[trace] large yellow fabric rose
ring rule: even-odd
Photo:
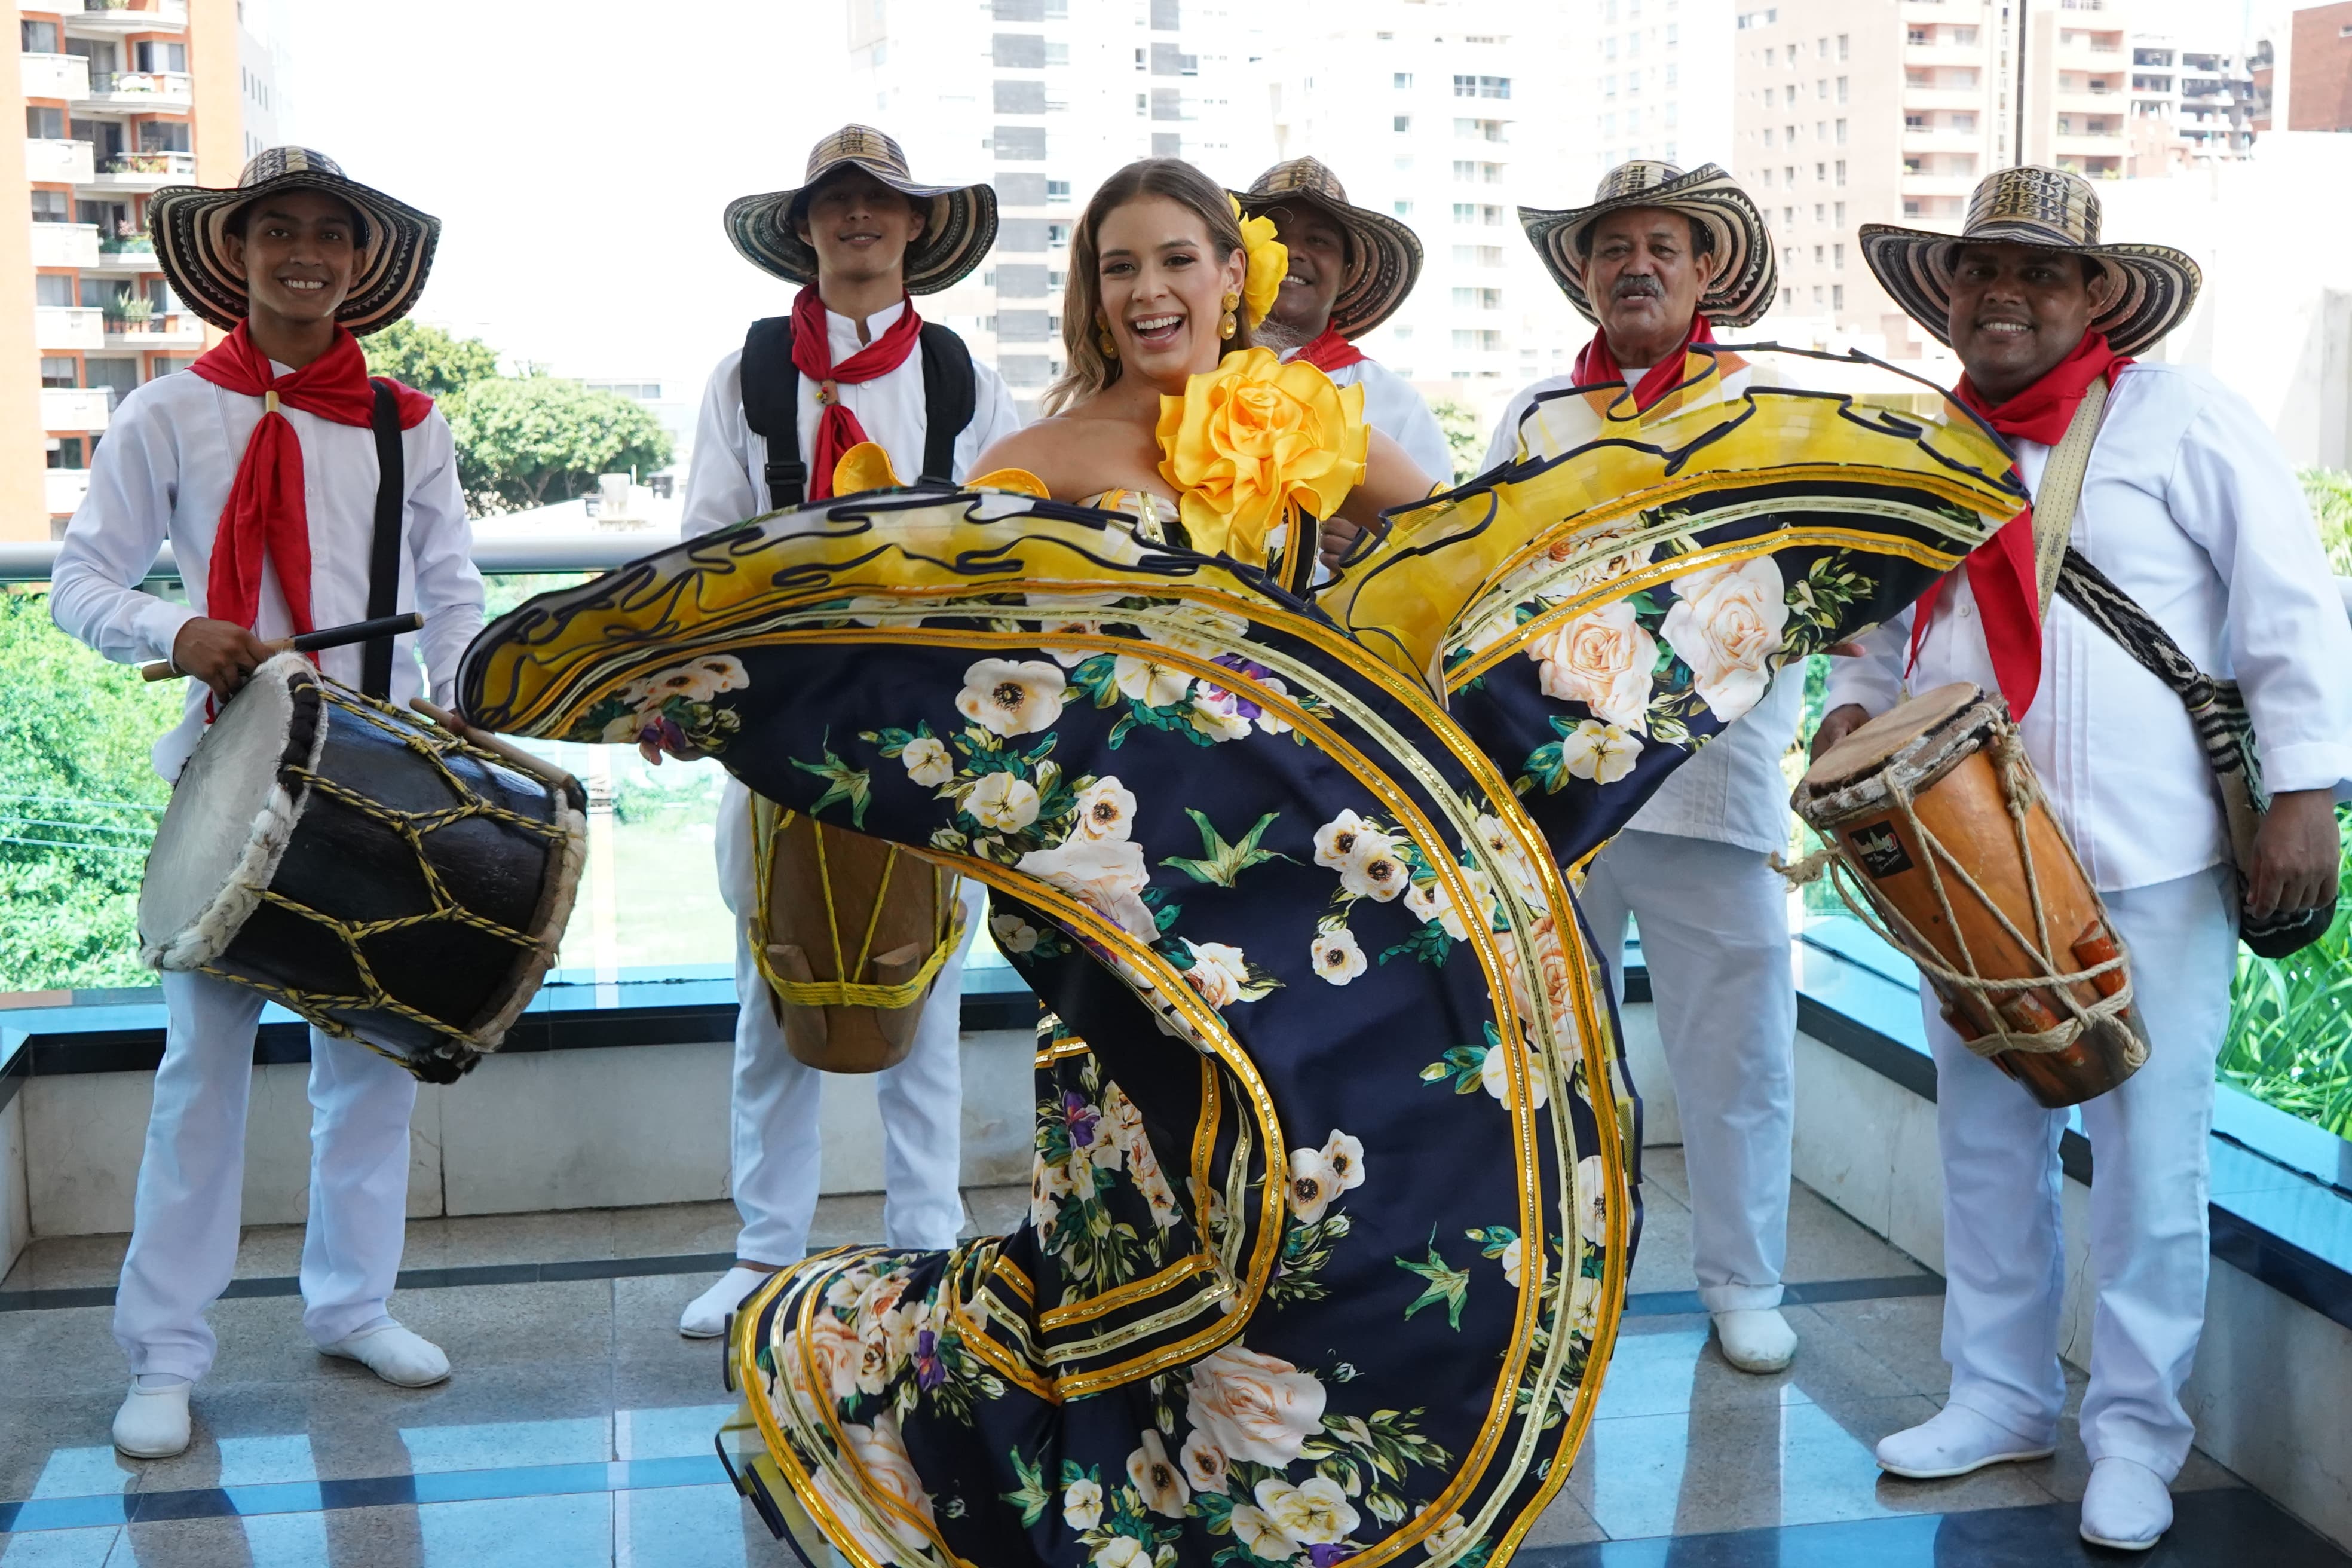
[[[1270,349],[1255,348],[1228,354],[1216,371],[1191,377],[1182,398],[1162,396],[1157,435],[1163,456],[1160,472],[1178,489],[1181,520],[1194,548],[1258,566],[1268,563],[1267,533],[1297,511],[1319,520],[1328,518],[1363,475],[1369,442],[1361,385],[1337,388],[1318,368],[1301,363],[1283,363]]]
[[[1238,200],[1229,197],[1241,229],[1247,265],[1242,291],[1244,321],[1253,331],[1270,310],[1287,269],[1287,247],[1276,239],[1276,224],[1268,216],[1244,217]]]

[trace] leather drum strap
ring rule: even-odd
[[[2095,442],[2102,423],[2108,395],[2107,379],[2102,376],[2090,382],[2061,442],[2050,451],[2033,502],[2034,534],[2041,619],[2045,625],[2070,541],[2072,525]]]

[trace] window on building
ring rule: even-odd
[[[1792,205],[1784,205],[1782,209],[1782,221],[1784,227],[1793,226],[1796,220],[1796,208]],[[1794,257],[1794,248],[1790,247],[1790,257],[1792,263]]]
[[[1677,66],[1669,63],[1664,68],[1664,87],[1671,91],[1677,87]]]
[[[1410,89],[1413,84],[1412,72],[1397,72],[1392,74],[1392,89]]]
[[[1849,35],[1839,35],[1836,41],[1837,47],[1836,58],[1842,62],[1849,58]]]
[[[1813,248],[1813,261],[1816,266],[1823,264],[1826,258],[1826,247],[1822,245],[1816,244]]]
[[[65,118],[63,110],[54,107],[27,105],[26,111],[26,136],[32,139],[62,140],[65,136]]]
[[[1929,130],[1929,118],[1926,112],[1906,112],[1905,116],[1905,127],[1906,131],[1922,132]]]
[[[35,190],[30,193],[31,219],[37,223],[66,223],[71,221],[70,198],[67,193],[57,191]]]
[[[46,467],[51,469],[79,470],[84,468],[84,442],[80,437],[48,437],[45,452]]]
[[[1391,204],[1396,216],[1410,216],[1413,210],[1413,203],[1409,199],[1398,199]]]
[[[1822,224],[1827,222],[1827,214],[1826,204],[1814,203],[1812,217],[1815,224]]]
[[[1779,299],[1780,307],[1784,310],[1791,308],[1794,300],[1794,289],[1784,287],[1780,290]]]
[[[1814,177],[1817,184],[1827,183],[1827,165],[1825,162],[1816,162]]]
[[[138,42],[133,48],[135,68],[142,72],[163,72],[185,73],[187,68],[187,50],[184,43],[156,41]]]
[[[78,387],[79,384],[79,361],[73,355],[42,355],[40,362],[41,385],[46,388],[58,389]]]
[[[1470,161],[1457,160],[1453,162],[1453,176],[1456,181],[1472,182],[1476,178],[1477,163]]]
[[[42,273],[36,276],[36,302],[37,306],[50,308],[70,308],[76,304],[75,279],[72,275],[60,273]]]
[[[1843,118],[1835,121],[1835,141],[1837,144],[1846,144],[1848,140],[1848,121]],[[1843,165],[1842,162],[1839,165],[1841,173],[1840,183],[1843,183]]]
[[[1843,269],[1845,263],[1845,247],[1843,243],[1836,243],[1832,246],[1832,265],[1834,269]]]
[[[1509,78],[1494,76],[1456,74],[1453,78],[1454,96],[1458,98],[1479,98],[1507,100],[1511,97],[1511,81]]]
[[[1932,44],[1934,40],[1933,27],[1915,26],[1907,29],[1907,42],[1913,46],[1927,46]]]
[[[1148,114],[1150,101],[1148,93],[1139,93],[1135,94],[1135,106],[1137,114],[1140,117]]]
[[[1817,46],[1816,58],[1825,59],[1829,57],[1830,49],[1830,39],[1826,37],[1822,37],[1817,39]]]
[[[1833,310],[1843,310],[1844,307],[1844,295],[1843,285],[1832,285],[1832,305]]]
[[[1465,287],[1455,287],[1451,291],[1453,304],[1458,308],[1472,308],[1475,304],[1475,297],[1477,291],[1474,289]]]
[[[1453,217],[1454,222],[1461,224],[1470,224],[1475,222],[1478,204],[1469,203],[1454,203],[1453,207]]]
[[[1046,181],[1046,199],[1048,203],[1068,203],[1072,198],[1071,182],[1065,180],[1050,180]]]
[[[60,33],[58,24],[51,21],[20,20],[21,47],[24,53],[52,54],[59,52]]]
[[[1840,186],[1847,184],[1847,163],[1841,159],[1835,163],[1835,184]],[[1841,122],[1841,141],[1843,141],[1843,122]],[[1840,222],[1844,221],[1841,216]]]
[[[1676,24],[1667,24],[1664,29],[1664,42],[1667,47],[1672,47],[1678,46],[1678,28]]]
[[[1761,132],[1763,145],[1769,149],[1774,146],[1774,130],[1769,127],[1764,127]]]
[[[1766,189],[1770,189],[1772,182],[1772,172],[1769,167],[1761,170],[1761,186]]]
[[[1046,243],[1049,248],[1066,247],[1069,242],[1072,227],[1069,223],[1051,222],[1045,225]]]
[[[1043,127],[1021,127],[999,125],[994,128],[992,141],[995,158],[999,161],[1038,161],[1045,159],[1046,134]]]
[[[1412,124],[1412,117],[1408,115],[1394,115],[1392,119],[1392,131],[1396,133],[1405,133],[1410,132]]]
[[[1822,307],[1825,302],[1824,297],[1825,289],[1822,285],[1816,284],[1811,287],[1811,301],[1815,307]]]
[[[1833,205],[1833,223],[1842,229],[1846,222],[1846,207],[1844,202],[1838,202]]]

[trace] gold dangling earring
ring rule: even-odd
[[[1115,341],[1109,330],[1107,317],[1097,313],[1097,342],[1100,352],[1107,360],[1116,362],[1119,357]]]
[[[1221,304],[1223,312],[1219,323],[1219,333],[1221,340],[1230,340],[1235,336],[1238,327],[1236,310],[1240,303],[1241,297],[1237,291],[1228,290],[1223,294]]]

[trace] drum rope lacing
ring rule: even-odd
[[[1967,968],[1958,971],[1938,961],[1937,948],[1892,902],[1885,900],[1836,851],[1824,849],[1780,869],[1793,885],[1811,881],[1827,870],[1832,888],[1862,923],[1936,980],[1982,1001],[1991,1028],[1976,1039],[1963,1042],[1972,1053],[1986,1058],[2006,1052],[2048,1054],[2069,1049],[2096,1021],[2121,1020],[2132,1003],[2128,950],[2110,922],[2102,922],[2117,945],[2117,956],[2083,968],[2061,971],[2053,963],[2047,913],[2026,824],[2040,795],[2021,739],[2012,723],[1997,717],[1992,723],[1991,758],[2023,866],[2036,936],[2030,939],[1918,816],[1909,785],[1890,772],[1883,780],[1889,797],[1927,854],[1927,880]],[[2004,979],[1980,975],[1943,876],[1946,868],[2045,973],[2037,978]],[[2012,1029],[1992,999],[1995,994],[2020,994],[2036,990],[2054,995],[2070,1015],[2048,1030],[2028,1032]],[[2072,988],[2120,971],[2125,980],[2116,992],[2084,1005]],[[2145,1062],[2147,1048],[2137,1031],[2126,1026],[2125,1060],[2135,1069]],[[2063,834],[2059,837],[2087,886],[2078,857]]]
[[[395,998],[385,989],[360,945],[363,939],[403,928],[432,923],[466,925],[528,950],[542,946],[542,940],[469,910],[452,898],[425,849],[424,833],[476,816],[498,822],[561,846],[568,837],[561,822],[535,819],[487,800],[449,768],[446,757],[453,752],[504,770],[509,763],[456,737],[435,739],[400,711],[362,695],[320,683],[321,698],[385,731],[425,758],[464,805],[424,812],[399,811],[302,766],[285,766],[280,776],[384,825],[412,849],[434,907],[425,912],[367,921],[341,921],[267,887],[257,889],[259,899],[327,930],[343,944],[364,990],[356,995],[299,990],[205,964],[200,971],[260,991],[329,1035],[354,1041],[414,1072],[415,1065],[407,1056],[374,1044],[333,1016],[329,1010],[388,1012],[434,1031],[467,1050],[480,1050],[481,1042],[451,1028],[447,1023]]]
[[[890,985],[852,982],[848,977],[864,973],[872,960],[872,945],[900,853],[900,846],[890,845],[855,967],[845,963],[824,841],[824,826],[810,818],[837,979],[827,981],[793,982],[778,975],[769,959],[764,906],[772,874],[776,843],[799,812],[770,805],[780,813],[771,832],[761,832],[761,799],[755,795],[749,805],[757,856],[758,906],[747,921],[752,952],[762,976],[782,1002],[803,1007],[853,1006],[896,1011],[919,1001],[961,939],[966,915],[950,890],[940,900],[939,937],[921,966],[906,981]]]

